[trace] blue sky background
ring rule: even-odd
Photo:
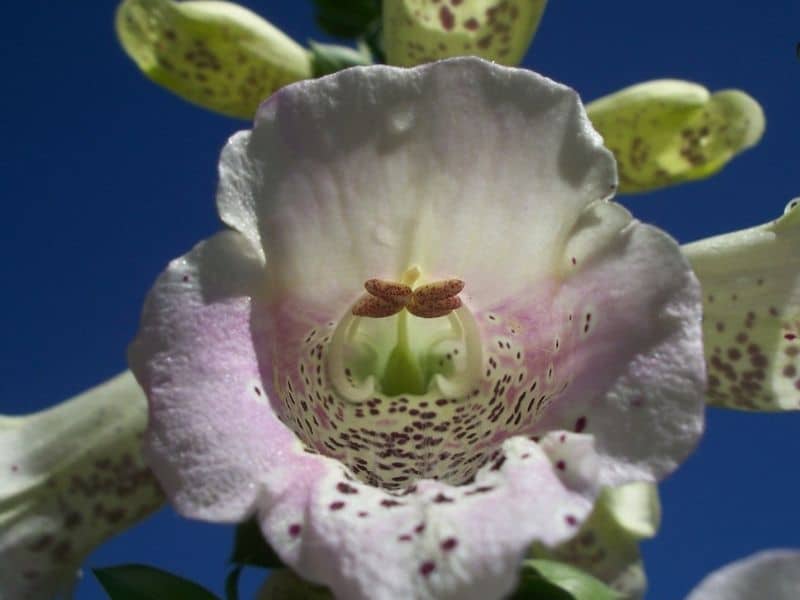
[[[0,188],[5,226],[0,241],[0,333],[0,413],[22,413],[41,409],[100,382],[125,368],[124,349],[136,330],[142,298],[164,264],[219,228],[213,205],[217,156],[228,135],[248,125],[194,108],[147,81],[121,51],[112,32],[114,2],[57,2],[30,0],[7,5],[0,52],[4,59],[0,120]],[[657,224],[683,242],[763,222],[776,217],[791,198],[800,195],[798,172],[800,72],[794,46],[800,39],[800,4],[795,0],[735,4],[725,0],[673,0],[669,2],[553,0],[524,65],[575,87],[587,101],[637,82],[666,76],[696,81],[714,89],[740,87],[756,97],[765,109],[768,125],[764,141],[710,180],[622,200],[640,219]],[[662,534],[644,546],[653,600],[680,600],[709,570],[762,548],[800,545],[797,458],[800,453],[800,415],[756,415],[710,410],[707,433],[696,453],[662,486],[664,511]],[[166,510],[94,553],[88,563],[97,566],[126,562],[147,562],[186,575],[221,593],[231,532],[227,527],[185,521]],[[299,41],[325,38],[314,28],[309,0],[271,2],[245,2]],[[79,589],[78,600],[104,598],[90,575]],[[250,588],[259,576],[249,575]]]

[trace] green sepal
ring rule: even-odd
[[[520,576],[520,582],[516,591],[507,600],[620,600],[622,597],[599,580],[572,566],[552,560],[534,559],[524,561]]]
[[[358,50],[345,46],[329,44],[322,44],[310,40],[309,45],[311,51],[313,75],[315,77],[320,77],[337,72],[344,69],[355,66],[364,66],[373,64],[368,50],[365,48]]]
[[[301,578],[290,569],[278,569],[271,573],[258,595],[258,600],[334,600],[334,596],[326,587],[311,583]]]
[[[339,37],[353,38],[365,35],[373,23],[381,20],[381,0],[313,0],[316,10],[316,19],[318,24],[326,33]]]
[[[150,566],[134,564],[129,564],[92,570],[94,574],[111,600],[219,600],[216,596],[198,584],[168,572]]]
[[[234,546],[229,560],[233,565],[251,566],[267,568],[276,568],[283,567],[284,563],[266,541],[255,519],[251,519],[237,526],[234,537]]]
[[[244,568],[244,565],[237,565],[227,574],[225,581],[225,593],[226,600],[239,600],[239,595],[238,591],[240,575]]]

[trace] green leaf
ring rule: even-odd
[[[252,519],[237,526],[234,539],[234,547],[229,561],[236,565],[243,565],[270,568],[284,567],[284,563],[267,543],[255,519]]]
[[[381,19],[381,0],[313,0],[316,10],[316,21],[325,32],[334,36],[352,38],[364,35],[373,23]]]
[[[130,564],[92,570],[111,600],[218,600],[216,596],[204,588],[195,583],[173,574],[156,568],[144,565]]]
[[[319,77],[340,71],[347,68],[355,66],[363,66],[373,64],[367,51],[360,51],[344,46],[328,44],[323,44],[310,41],[309,44],[311,49],[313,70],[314,77]]]
[[[239,580],[241,573],[244,568],[244,565],[238,565],[233,569],[231,570],[226,578],[225,583],[226,600],[238,600],[239,596],[238,592]]]
[[[567,564],[548,560],[537,559],[524,561],[519,587],[509,600],[620,600],[620,596],[599,580]]]

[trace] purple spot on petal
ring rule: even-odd
[[[436,566],[433,561],[427,561],[423,563],[419,567],[420,574],[427,577],[431,573],[435,570]]]
[[[440,546],[443,551],[452,551],[457,545],[459,541],[455,538],[450,537],[446,539],[441,542]]]
[[[585,428],[587,423],[587,418],[584,416],[580,416],[576,421],[574,426],[574,430],[577,434],[583,432]]]

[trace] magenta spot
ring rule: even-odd
[[[357,494],[358,492],[357,488],[354,487],[345,482],[341,482],[337,484],[337,489],[340,493],[345,494]]]
[[[302,526],[299,524],[293,524],[288,527],[288,532],[291,537],[298,537],[300,534],[302,530]]]
[[[577,261],[575,257],[572,257],[571,260],[572,265],[576,265],[577,263]]]
[[[385,499],[381,501],[380,505],[384,507],[389,508],[395,507],[401,505],[401,503],[397,501],[389,499]]]
[[[367,517],[369,514],[368,512],[364,511],[360,511],[356,514],[358,514],[358,517],[363,518]]]
[[[446,31],[450,31],[454,28],[455,18],[453,14],[447,6],[442,6],[439,12],[439,18],[442,26]]]
[[[793,333],[788,333],[784,335],[784,337],[785,339],[791,341],[796,339],[797,337],[797,335]]]
[[[425,523],[421,523],[415,527],[414,532],[418,534],[422,533],[425,529]]]
[[[436,503],[449,503],[453,502],[453,499],[448,497],[441,493],[440,493],[432,500]]]
[[[793,378],[797,374],[797,370],[795,366],[790,364],[791,365],[786,365],[783,370],[783,375],[788,378]]]
[[[473,31],[477,30],[479,26],[479,22],[475,18],[471,18],[464,22],[464,28],[468,30]]]
[[[580,433],[584,431],[587,423],[587,418],[584,416],[580,416],[576,421],[574,426],[574,430],[576,433]]]
[[[562,471],[566,470],[566,465],[565,461],[561,460],[559,460],[556,464],[557,469],[558,469]]]
[[[341,510],[345,505],[346,504],[342,501],[334,501],[336,502],[332,502],[329,506],[330,510],[336,511],[337,510]]]
[[[565,518],[566,523],[571,526],[576,526],[578,522],[576,517],[572,515],[566,515]]]
[[[260,396],[263,394],[258,386],[254,386],[254,390],[256,394],[256,395]]]
[[[459,541],[455,538],[450,537],[446,539],[441,542],[440,546],[443,551],[452,551],[457,545]]]
[[[398,537],[398,541],[405,542],[411,541],[412,540],[412,536],[408,534],[403,534]]]
[[[188,282],[189,281],[189,277],[188,275],[184,275],[182,278],[183,283],[184,282]]]
[[[420,565],[419,570],[420,574],[427,577],[435,570],[436,566],[433,561],[426,561]]]

